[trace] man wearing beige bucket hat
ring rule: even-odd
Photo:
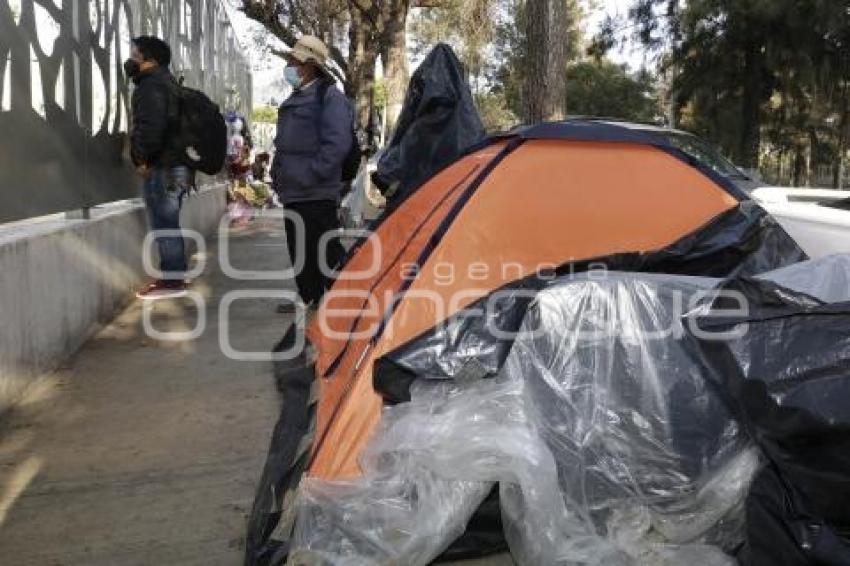
[[[306,305],[317,305],[331,281],[327,271],[341,261],[344,251],[338,239],[332,238],[324,246],[324,260],[321,266],[319,245],[324,233],[339,229],[337,207],[345,188],[343,180],[343,163],[355,142],[352,128],[354,116],[352,105],[341,91],[335,87],[333,77],[328,68],[328,49],[320,39],[312,36],[302,36],[285,56],[287,64],[283,74],[294,91],[279,107],[275,146],[276,150],[271,170],[274,188],[286,208],[298,215],[303,222],[303,230],[296,230],[295,222],[287,217],[284,228],[290,259],[297,268],[300,262],[296,256],[300,248],[304,255],[302,267],[296,274],[296,284],[302,300]],[[280,304],[278,312],[293,312],[294,304]],[[303,237],[303,248],[296,240]]]

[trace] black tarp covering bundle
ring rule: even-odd
[[[837,256],[812,264],[802,264],[781,270],[768,281],[747,278],[729,281],[721,288],[746,296],[749,313],[703,321],[701,325],[719,331],[746,328],[737,338],[723,341],[699,341],[699,351],[711,377],[720,385],[736,415],[765,454],[768,463],[754,481],[746,503],[746,544],[739,559],[744,566],[850,565],[850,284],[850,256]],[[788,289],[808,280],[803,292]]]
[[[496,374],[488,377],[476,363],[475,344],[486,345],[487,339],[469,340],[461,347],[418,359],[408,401],[388,407],[361,461],[364,477],[350,482],[306,481],[300,488],[293,552],[302,561],[335,564],[428,564],[458,537],[492,488],[497,484],[505,539],[516,562],[523,565],[551,564],[636,566],[644,564],[731,565],[726,553],[741,543],[742,506],[748,484],[758,464],[757,453],[688,355],[686,336],[678,327],[681,308],[717,280],[692,277],[611,272],[600,278],[591,272],[544,281],[530,302],[511,299],[522,295],[522,289],[505,289],[505,299],[488,310],[514,310],[523,319]],[[486,308],[462,311],[486,327]],[[450,379],[430,379],[454,363]],[[498,315],[497,323],[515,318]]]
[[[410,80],[403,108],[398,119],[391,141],[381,157],[372,178],[379,190],[388,196],[390,206],[403,200],[408,193],[461,155],[466,149],[484,138],[485,130],[475,107],[462,65],[450,47],[444,44],[438,44],[415,71]]]

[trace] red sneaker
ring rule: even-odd
[[[145,300],[150,300],[168,298],[178,298],[187,296],[188,285],[183,281],[158,280],[150,284],[145,288],[136,293],[137,298]]]

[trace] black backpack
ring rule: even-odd
[[[352,141],[352,145],[342,164],[342,170],[341,181],[348,183],[354,180],[359,170],[363,154],[356,131],[354,121],[352,120],[351,127]],[[318,87],[317,94],[320,106],[320,110],[316,116],[316,126],[317,132],[320,132],[320,128],[326,94],[328,89],[333,83],[328,80],[323,80]]]
[[[195,170],[214,176],[221,171],[225,162],[227,146],[227,126],[218,106],[203,92],[183,86],[181,81],[175,83],[177,90],[176,95],[179,101],[179,132],[181,143],[185,148],[185,164]]]

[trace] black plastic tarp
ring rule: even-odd
[[[500,369],[512,346],[512,340],[494,337],[515,332],[523,320],[528,306],[534,299],[536,292],[544,287],[553,277],[568,273],[579,273],[589,270],[676,274],[725,278],[736,276],[751,276],[794,264],[808,258],[773,218],[752,201],[744,201],[737,207],[719,216],[711,222],[663,249],[652,253],[625,253],[565,264],[551,274],[536,274],[509,284],[494,294],[484,297],[439,325],[377,360],[373,380],[375,389],[390,403],[409,400],[409,386],[418,377],[429,379],[462,379],[494,376]]]
[[[836,257],[791,267],[770,280],[738,279],[727,282],[722,288],[746,298],[747,313],[729,316],[728,305],[716,300],[710,318],[701,321],[699,326],[723,333],[738,328],[740,335],[729,340],[698,340],[702,363],[712,370],[708,373],[720,386],[738,418],[770,462],[755,479],[746,504],[747,515],[746,543],[739,559],[744,566],[850,565],[850,301],[847,279],[850,272],[850,257]],[[805,277],[811,282],[806,288],[793,290],[777,283],[795,284]],[[821,277],[813,277],[815,264]]]
[[[475,107],[462,65],[450,47],[444,44],[438,44],[415,71],[410,80],[404,104],[390,142],[380,159],[372,179],[380,191],[388,196],[390,206],[402,201],[410,193],[440,169],[457,159],[466,149],[484,138],[485,130]]]
[[[411,401],[389,406],[361,459],[364,477],[344,482],[307,482],[299,492],[299,521],[292,548],[302,558],[334,564],[428,564],[459,539],[476,519],[494,485],[498,485],[503,534],[518,565],[558,564],[636,566],[646,564],[688,564],[732,566],[728,553],[741,543],[742,502],[759,457],[717,394],[702,378],[699,364],[688,355],[685,333],[677,331],[682,306],[718,280],[665,274],[609,273],[604,279],[586,273],[549,279],[531,303],[504,302],[492,308],[523,311],[523,321],[499,374],[489,378],[473,371],[449,381],[419,380],[411,392]],[[495,540],[492,536],[476,541],[480,552]]]

